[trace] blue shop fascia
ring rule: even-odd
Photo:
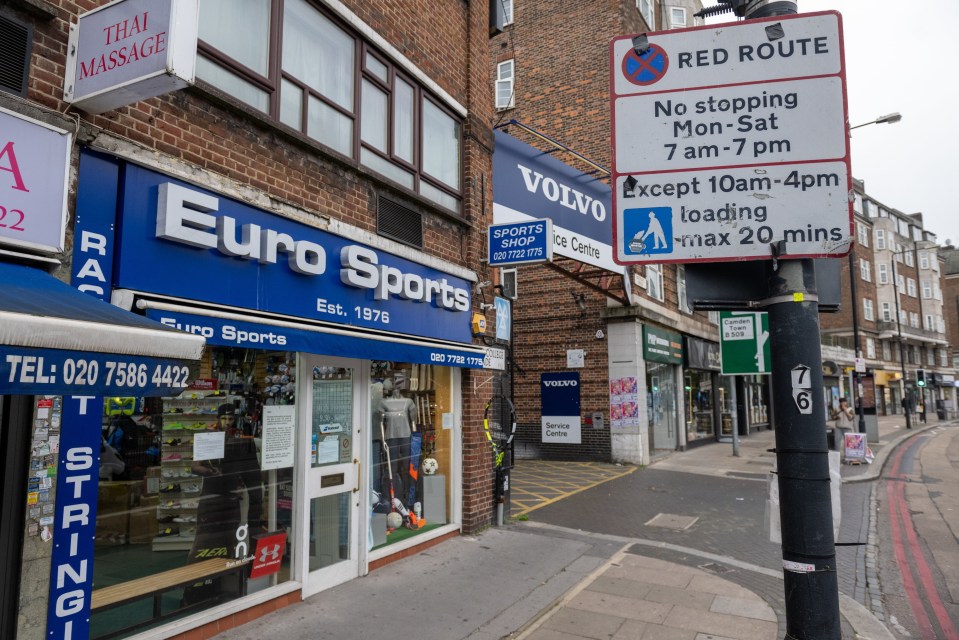
[[[162,638],[274,598],[304,597],[367,573],[371,565],[396,553],[459,531],[462,520],[462,368],[483,368],[486,352],[471,342],[471,272],[412,250],[395,252],[392,246],[356,231],[365,243],[259,208],[208,187],[103,153],[80,149],[70,287],[15,255],[3,262],[3,313],[16,315],[25,329],[2,329],[3,443],[24,454],[25,463],[5,466],[3,494],[13,517],[3,519],[5,589],[19,606],[19,617],[46,609],[46,637],[132,637],[152,628]],[[49,252],[31,252],[53,266]],[[57,338],[36,338],[48,326]]]

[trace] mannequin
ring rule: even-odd
[[[384,493],[388,490],[389,474],[393,477],[395,496],[403,500],[406,495],[409,483],[410,445],[410,434],[416,430],[416,408],[412,399],[404,397],[399,389],[395,387],[392,379],[386,378],[382,385],[383,397],[378,410],[374,415],[379,415],[381,423],[374,426],[374,433],[382,428],[381,432],[385,438],[384,446],[389,447],[389,459],[392,466],[382,486]]]

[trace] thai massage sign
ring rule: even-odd
[[[56,254],[64,249],[67,185],[71,136],[69,132],[0,108],[0,245],[12,245],[18,248]]]
[[[100,113],[182,88],[193,83],[195,70],[198,21],[198,0],[118,0],[80,16],[77,24],[71,26],[64,88],[65,100],[90,113]]]

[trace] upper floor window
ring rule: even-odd
[[[679,28],[687,26],[686,9],[681,7],[670,7],[670,23],[671,28]]]
[[[919,264],[921,269],[930,269],[930,263],[929,256],[928,252],[923,251],[919,253]]]
[[[864,315],[864,319],[870,321],[874,320],[874,305],[873,300],[867,298],[863,300]]]
[[[907,266],[912,267],[914,266],[914,259],[912,251],[906,250],[904,253],[905,262]]]
[[[405,70],[372,47],[357,34],[305,0],[201,0],[200,11],[197,77],[305,136],[437,204],[458,213],[462,206],[462,121],[439,102]]]
[[[917,297],[917,292],[916,281],[911,278],[907,278],[907,292],[909,296],[913,297]]]
[[[886,249],[885,238],[885,231],[882,229],[876,229],[874,232],[876,249]]]
[[[514,80],[514,60],[511,59],[497,64],[497,77],[495,89],[496,101],[496,108],[501,110],[515,107]]]
[[[891,306],[889,302],[882,302],[882,309],[881,313],[882,321],[887,322],[891,322]]]
[[[647,293],[650,297],[660,301],[664,301],[664,290],[663,283],[662,266],[657,264],[646,264],[646,287]]]
[[[871,281],[871,263],[863,259],[860,259],[860,263],[861,279],[868,282]]]
[[[888,265],[880,262],[877,266],[877,270],[878,282],[881,284],[888,284],[889,282]]]
[[[922,293],[922,299],[931,299],[933,296],[933,289],[932,282],[928,280],[921,281]]]
[[[866,338],[866,356],[871,359],[876,359],[876,348],[875,339],[871,338]]]
[[[863,247],[869,247],[869,235],[868,228],[864,225],[858,222],[856,223],[857,233],[857,237],[859,245]]]
[[[636,5],[647,25],[651,29],[655,29],[655,26],[653,18],[653,0],[636,0]]]
[[[686,313],[692,313],[693,310],[688,300],[686,287],[685,266],[683,265],[678,265],[676,270],[677,278],[677,286],[678,306],[680,310]]]
[[[508,25],[513,23],[513,0],[497,0],[500,2],[503,9],[504,25]]]

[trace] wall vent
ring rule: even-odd
[[[381,235],[419,249],[423,249],[423,226],[422,215],[418,212],[381,195],[378,197],[377,216],[377,232]]]
[[[23,24],[4,15],[0,14],[0,90],[18,95],[26,98],[28,83],[28,75],[32,36],[32,29],[29,25]]]

